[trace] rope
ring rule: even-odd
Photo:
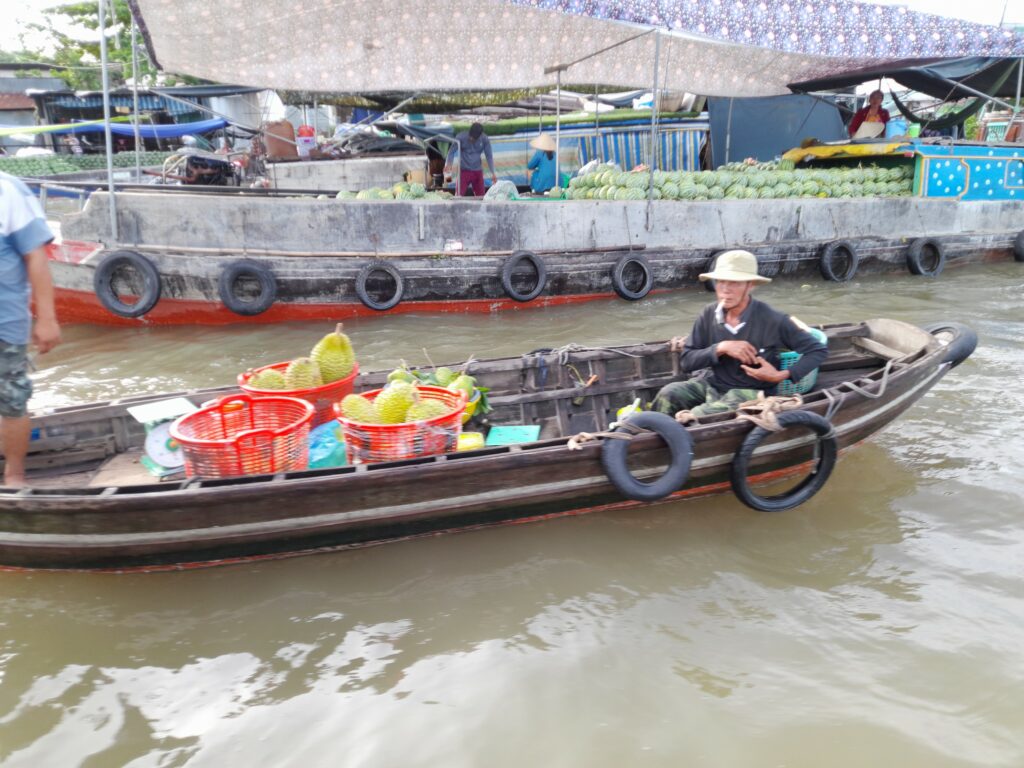
[[[635,358],[644,357],[644,355],[632,353],[620,349],[605,347],[593,347],[585,346],[574,343],[570,343],[561,347],[551,350],[548,354],[556,355],[559,363],[563,365],[569,364],[570,354],[581,352],[610,352],[631,358]]]
[[[871,399],[876,399],[881,397],[886,391],[890,372],[895,361],[891,359],[886,362],[877,391],[873,393],[862,387],[850,381],[844,382],[839,386],[847,386],[853,391]]]
[[[583,444],[605,438],[624,440],[631,440],[634,436],[649,431],[645,429],[638,427],[627,422],[620,422],[617,427],[617,431],[609,431],[593,433],[585,432],[580,432],[567,440],[566,448],[571,451],[577,451],[582,450]]]
[[[778,415],[783,412],[799,408],[803,403],[803,398],[798,394],[791,396],[766,396],[762,390],[756,399],[741,403],[737,409],[737,420],[749,420],[755,425],[774,432],[781,431],[782,427],[778,424]]]

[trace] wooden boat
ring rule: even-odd
[[[876,162],[913,173],[913,195],[879,197],[865,182],[858,197],[820,198],[808,191],[786,199],[585,199],[526,201],[337,200],[308,197],[276,199],[244,190],[122,192],[115,195],[116,235],[111,224],[110,194],[95,192],[82,212],[61,219],[62,240],[50,251],[60,321],[127,325],[260,323],[410,312],[490,312],[618,297],[635,302],[652,293],[699,287],[698,277],[720,251],[739,246],[756,253],[761,274],[775,278],[846,280],[873,274],[906,273],[935,277],[946,268],[1024,257],[1024,168],[1020,148],[929,144],[916,141],[881,143],[869,154],[861,144],[816,160],[819,164]],[[795,150],[795,161],[816,149]]]
[[[67,569],[148,569],[231,562],[239,558],[284,556],[577,512],[635,506],[611,484],[602,466],[603,438],[582,442],[577,450],[566,449],[572,435],[603,432],[620,407],[640,398],[649,401],[661,386],[679,378],[678,357],[661,342],[595,349],[574,346],[473,363],[479,385],[491,387],[490,425],[536,424],[542,427],[537,441],[399,461],[236,478],[155,481],[139,464],[145,431],[126,411],[132,406],[181,395],[198,404],[235,390],[231,387],[131,398],[53,410],[33,417],[34,436],[29,461],[31,489],[0,489],[0,564],[5,567]],[[897,321],[882,319],[823,326],[829,338],[829,356],[799,411],[827,421],[839,451],[854,446],[897,418],[973,350],[976,339],[970,330],[951,322],[928,330]],[[734,456],[756,428],[733,414],[721,414],[686,429],[692,441],[692,462],[685,484],[667,500],[727,490]],[[786,429],[751,451],[747,482],[753,484],[813,466],[822,437]],[[629,469],[640,481],[662,475],[672,458],[655,433],[641,433],[629,441]],[[357,392],[382,385],[387,372],[361,374]]]

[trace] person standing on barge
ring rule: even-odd
[[[882,90],[875,90],[869,95],[868,104],[856,112],[848,127],[849,133],[852,138],[871,138],[884,135],[886,125],[890,119],[890,113],[881,107],[884,96]],[[864,131],[860,130],[865,123],[869,124]]]
[[[689,336],[672,338],[669,348],[680,353],[681,369],[686,372],[708,371],[684,381],[670,383],[658,391],[651,409],[672,416],[682,422],[736,409],[741,403],[757,398],[759,391],[771,395],[776,385],[788,379],[798,381],[823,363],[828,354],[827,346],[796,324],[793,318],[750,296],[755,286],[772,281],[758,274],[756,257],[748,251],[732,250],[718,255],[714,271],[699,275],[701,281],[714,280],[717,302],[706,307],[697,318]],[[784,348],[800,353],[801,357],[790,369],[779,370],[780,353]]]
[[[484,134],[483,125],[475,121],[468,130],[457,134],[448,152],[445,163],[445,174],[450,178],[452,165],[455,155],[459,154],[460,168],[459,178],[456,187],[456,195],[467,196],[471,194],[479,197],[484,195],[486,191],[483,173],[482,160],[485,155],[491,172],[492,184],[497,183],[497,178],[490,139]]]
[[[0,171],[0,434],[4,459],[4,485],[14,487],[25,486],[25,460],[30,440],[30,420],[27,414],[27,404],[32,392],[32,383],[28,376],[28,342],[33,341],[40,353],[46,353],[60,343],[60,330],[56,317],[53,283],[44,246],[54,240],[38,201],[19,179]],[[35,305],[36,322],[32,324],[30,301]]]

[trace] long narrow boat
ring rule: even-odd
[[[663,342],[595,349],[575,346],[474,363],[473,373],[491,392],[490,425],[534,424],[542,427],[536,441],[399,461],[235,478],[156,481],[140,464],[145,431],[129,414],[127,408],[183,395],[197,404],[236,390],[226,388],[132,398],[60,409],[33,416],[34,438],[29,459],[31,489],[0,489],[0,566],[23,568],[82,569],[155,569],[297,554],[590,510],[627,508],[640,503],[625,499],[606,474],[601,457],[607,437],[580,442],[577,450],[569,450],[570,439],[583,432],[602,434],[620,407],[639,399],[650,400],[661,386],[679,378],[678,356]],[[880,319],[826,326],[830,355],[798,410],[828,422],[835,449],[848,449],[892,422],[973,351],[976,340],[972,331],[952,322],[926,330],[898,321]],[[693,446],[686,483],[666,500],[728,490],[735,457],[756,427],[733,414],[722,414],[687,428]],[[749,451],[743,483],[755,484],[813,467],[821,436],[789,428]],[[638,433],[628,444],[629,469],[640,482],[662,477],[673,458],[658,434]],[[361,374],[357,392],[382,385],[387,372]]]
[[[61,221],[62,241],[50,249],[58,309],[61,321],[118,324],[217,324],[342,318],[386,312],[489,312],[617,297],[637,301],[652,293],[696,287],[718,252],[739,246],[755,253],[764,276],[843,281],[872,274],[910,273],[935,277],[945,268],[1024,257],[1024,149],[1018,146],[939,145],[923,140],[891,140],[872,145],[844,145],[792,150],[796,171],[629,174],[579,176],[568,200],[477,200],[269,198],[247,192],[131,191],[115,195],[116,233],[112,232],[109,194],[94,192],[82,213],[66,215]],[[620,185],[646,184],[650,192]]]

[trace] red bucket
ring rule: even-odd
[[[339,402],[334,409],[338,420],[341,424],[349,463],[375,463],[455,452],[461,428],[462,415],[466,406],[466,397],[464,392],[453,392],[444,388],[432,386],[417,386],[421,399],[439,401],[451,409],[448,413],[427,420],[397,424],[367,424],[350,420],[342,415]],[[372,402],[382,390],[378,389],[362,394]]]
[[[266,390],[248,386],[250,378],[263,370],[274,369],[284,374],[290,362],[283,362],[257,368],[253,371],[239,374],[237,382],[242,390],[255,397],[282,396],[304,399],[314,406],[315,412],[312,428],[335,419],[333,408],[334,404],[353,392],[355,380],[360,369],[356,363],[350,375],[342,379],[318,387],[294,390]]]
[[[252,397],[248,395],[228,395],[172,422],[170,436],[181,445],[184,453],[186,475],[211,478],[273,473],[305,469],[308,463],[308,437],[314,410],[311,404],[301,399],[289,397]]]

